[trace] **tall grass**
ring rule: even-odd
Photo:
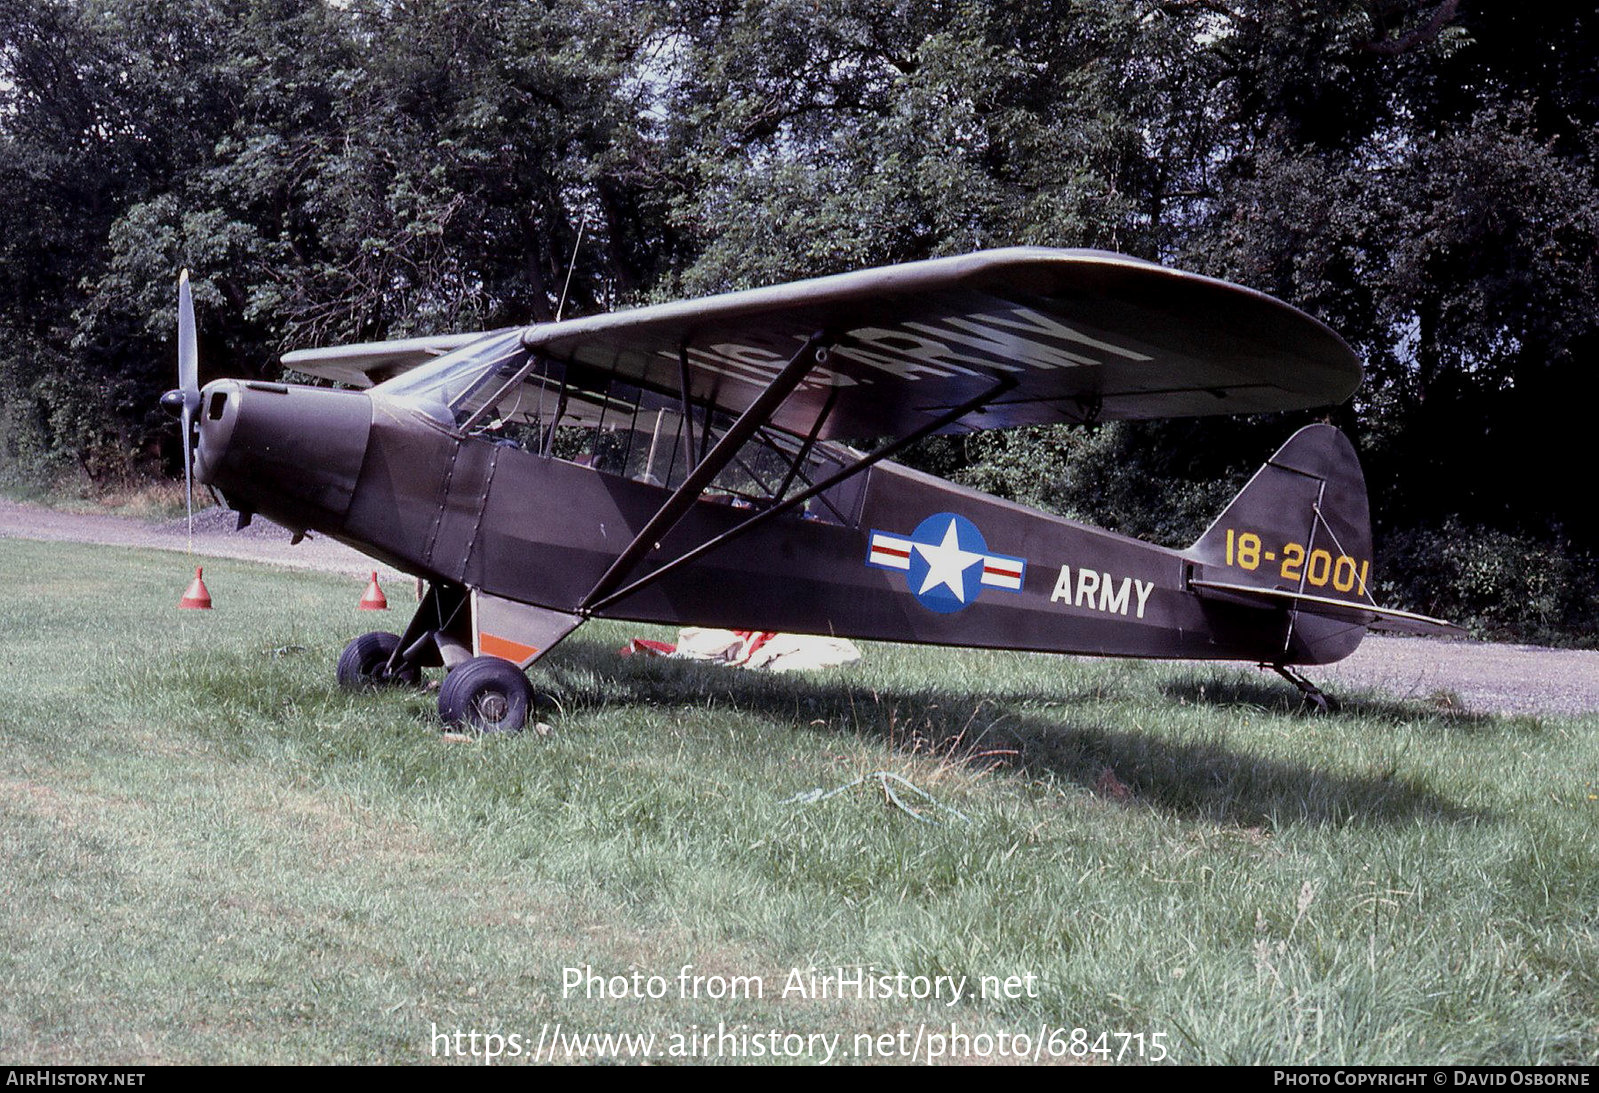
[[[441,1032],[630,1032],[670,1035],[728,1027],[834,1035],[848,1053],[856,1035],[1061,1030],[1053,1046],[1099,1044],[1132,1060],[1155,1033],[1176,1062],[1594,1062],[1599,1049],[1599,878],[1594,849],[1597,721],[1496,717],[1346,693],[1342,715],[1300,716],[1292,689],[1251,671],[872,645],[858,666],[794,678],[614,655],[629,631],[599,624],[580,631],[534,672],[551,732],[456,743],[438,733],[431,694],[338,692],[331,667],[343,643],[367,626],[356,583],[217,559],[205,564],[218,609],[207,616],[173,609],[189,575],[181,556],[1,541],[9,673],[0,703],[4,923],[0,953],[0,1059],[7,1061],[433,1061]],[[781,996],[789,972],[845,968],[968,979],[961,1002]],[[563,988],[567,968],[658,976],[672,988],[664,998],[605,998]],[[763,998],[681,997],[681,967],[692,975],[762,977]],[[978,976],[1017,977],[1014,997],[976,998]],[[875,771],[905,778],[932,802],[891,781],[920,819],[890,801]]]

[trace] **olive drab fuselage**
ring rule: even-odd
[[[884,461],[839,486],[826,519],[788,513],[592,614],[639,621],[824,634],[869,639],[1132,657],[1226,659],[1314,665],[1340,659],[1357,647],[1365,626],[1281,612],[1194,594],[1192,581],[1239,569],[1238,538],[1260,535],[1258,518],[1234,528],[1234,563],[1210,550],[1171,550],[1036,511]],[[328,535],[410,574],[540,608],[574,614],[620,551],[660,508],[670,490],[484,436],[461,436],[428,416],[366,393],[219,380],[203,392],[198,472],[234,506],[293,528]],[[722,498],[701,498],[648,554],[637,575],[739,525],[750,512]],[[1364,489],[1359,479],[1335,481],[1339,496],[1321,505],[1324,511],[1357,510],[1339,554],[1369,568]],[[1335,462],[1348,442],[1323,426],[1303,442]],[[1013,580],[983,580],[988,558],[1012,559]],[[1311,538],[1310,504],[1300,497],[1305,526],[1298,539]],[[1336,465],[1347,479],[1352,458]]]

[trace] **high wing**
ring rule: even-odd
[[[1267,412],[1330,405],[1348,397],[1361,381],[1361,364],[1346,344],[1325,325],[1285,303],[1250,289],[1108,252],[1015,247],[858,272],[525,328],[523,343],[545,359],[578,364],[661,393],[687,390],[691,401],[738,413],[748,408],[813,338],[829,349],[770,418],[771,425],[798,433],[828,438],[905,435],[970,402],[976,406],[939,426],[945,433],[1029,424]]]
[[[747,409],[812,338],[819,336],[829,349],[769,419],[778,428],[823,439],[906,435],[971,402],[977,406],[942,423],[938,431],[955,432],[1029,424],[1267,412],[1330,405],[1347,397],[1361,381],[1360,362],[1337,334],[1307,314],[1255,290],[1104,251],[1011,248],[852,273],[524,328],[522,342],[544,359],[587,367],[600,375],[734,413]],[[282,361],[295,371],[365,388],[485,336],[474,333],[291,352]]]
[[[280,358],[285,367],[300,373],[340,383],[359,389],[368,388],[433,359],[484,337],[483,333],[465,333],[292,351]]]

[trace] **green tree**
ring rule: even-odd
[[[1480,529],[1485,549],[1532,560],[1484,568],[1501,577],[1599,551],[1599,520],[1569,480],[1590,462],[1582,417],[1598,392],[1594,254],[1599,253],[1599,21],[1555,6],[1466,4],[1463,0],[1343,0],[1315,5],[1258,0],[619,0],[334,3],[329,0],[0,0],[0,419],[8,468],[115,478],[176,449],[154,400],[171,379],[174,275],[193,268],[202,329],[202,374],[273,375],[284,348],[552,319],[571,280],[565,315],[988,247],[1028,243],[1109,248],[1237,280],[1300,305],[1341,332],[1368,363],[1368,383],[1350,405],[1327,411],[1363,448],[1380,531],[1412,568],[1438,528]],[[1141,535],[1182,543],[1301,418],[1123,424],[1088,433],[1041,429],[928,443],[918,457],[941,472]],[[1586,592],[1540,614],[1564,627],[1585,614]]]

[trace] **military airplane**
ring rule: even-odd
[[[1296,668],[1345,658],[1371,629],[1443,632],[1448,624],[1375,603],[1367,494],[1355,451],[1339,430],[1317,423],[1294,433],[1189,549],[1169,549],[1023,507],[890,462],[891,457],[929,435],[1024,425],[1278,411],[1329,406],[1350,396],[1362,378],[1360,362],[1333,330],[1283,302],[1247,288],[1113,253],[1016,247],[874,269],[718,296],[490,332],[296,351],[282,358],[291,371],[340,383],[338,388],[226,379],[197,386],[192,304],[180,306],[180,387],[162,400],[182,417],[196,475],[246,521],[258,513],[298,533],[321,532],[428,583],[405,631],[357,636],[338,660],[343,685],[416,684],[427,667],[446,667],[437,702],[444,723],[495,732],[521,729],[535,696],[525,670],[590,617],[923,643],[1127,657],[1241,660],[1276,669],[1320,705],[1327,700]]]

